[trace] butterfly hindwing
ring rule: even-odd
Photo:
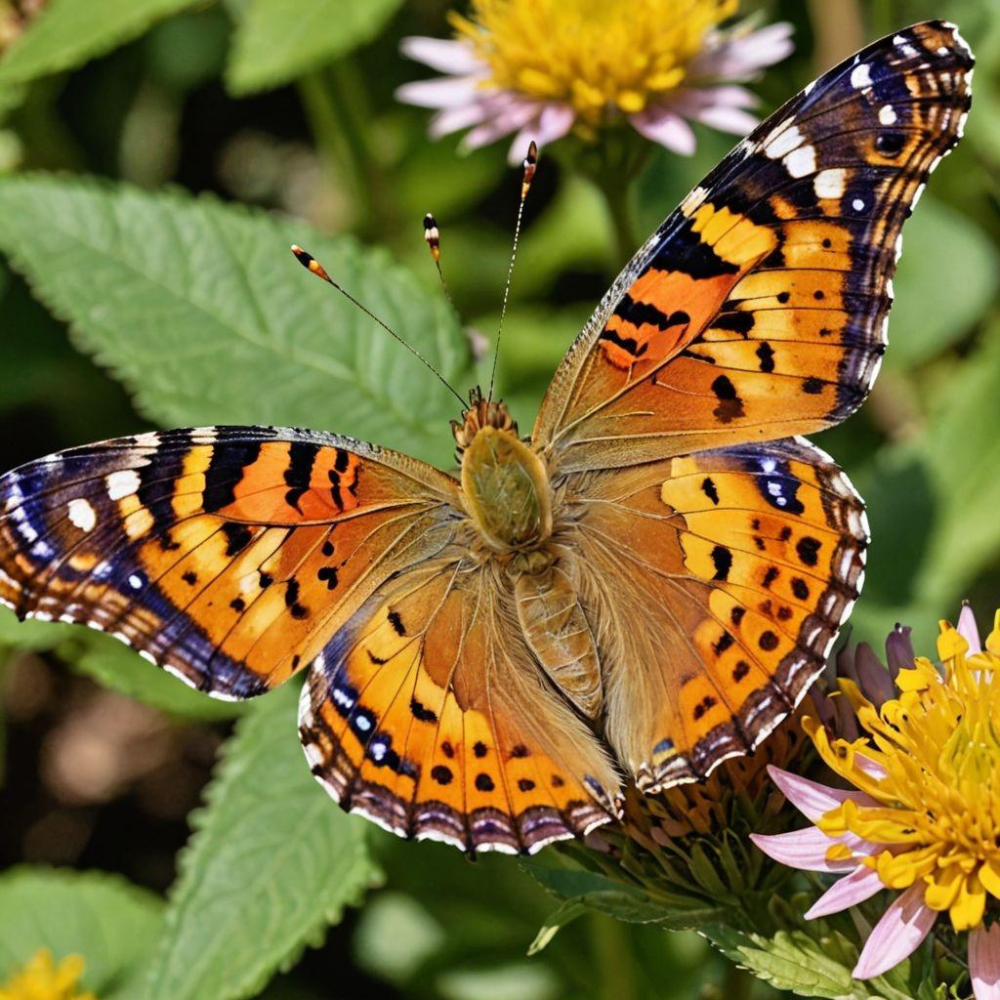
[[[884,331],[902,226],[932,169],[958,141],[970,102],[971,54],[952,26],[928,21],[875,43],[834,69],[779,110],[743,141],[664,223],[622,273],[558,370],[539,414],[532,439],[565,470],[616,467],[728,444],[773,439],[809,432],[837,423],[860,405],[874,380],[886,342]]]
[[[606,736],[644,791],[703,777],[725,757],[749,752],[788,714],[823,668],[829,647],[857,597],[862,581],[867,532],[863,506],[844,475],[823,452],[801,439],[739,446],[619,470],[570,476],[567,500],[578,524],[581,586],[588,607],[598,609],[605,626]]]
[[[610,819],[619,778],[597,740],[566,703],[543,680],[522,637],[506,623],[515,619],[510,599],[488,568],[472,568],[457,550],[400,577],[375,598],[330,642],[310,671],[300,708],[300,734],[315,774],[343,807],[362,813],[400,835],[445,841],[466,850],[534,851],[552,841],[579,835]]]
[[[455,482],[422,463],[351,440],[318,433],[266,428],[204,428],[142,435],[71,450],[29,464],[0,477],[0,600],[23,616],[84,623],[113,634],[193,685],[221,697],[244,698],[279,684],[318,653],[343,621],[393,572],[439,551],[453,534]]]

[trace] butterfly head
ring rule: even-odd
[[[470,395],[470,405],[462,414],[463,420],[452,424],[461,470],[461,482],[467,510],[489,549],[503,554],[535,548],[552,534],[552,511],[551,490],[547,472],[541,458],[519,437],[517,425],[503,402],[486,399],[477,387]]]

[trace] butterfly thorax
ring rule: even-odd
[[[541,459],[518,435],[517,427],[503,403],[484,400],[478,390],[472,395],[472,405],[463,414],[463,423],[453,425],[461,468],[461,483],[468,513],[489,549],[502,554],[529,551],[541,546],[551,535],[553,526],[551,487],[546,469]]]

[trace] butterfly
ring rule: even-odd
[[[244,699],[263,694],[304,669],[298,731],[312,772],[340,804],[403,836],[443,841],[467,851],[530,852],[614,820],[626,784],[648,794],[705,777],[726,758],[749,753],[796,707],[817,675],[862,586],[868,532],[863,503],[832,459],[800,435],[839,423],[863,403],[881,362],[901,230],[931,171],[958,140],[969,108],[973,57],[953,25],[927,21],[872,44],[807,87],[742,141],[646,242],[611,287],[555,372],[530,437],[523,439],[505,405],[474,391],[454,431],[460,472],[452,476],[405,455],[333,434],[285,428],[215,427],[148,433],[73,449],[30,463],[0,477],[0,599],[23,617],[79,622],[111,633],[184,681],[220,699]]]

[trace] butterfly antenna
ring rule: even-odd
[[[360,310],[421,361],[458,400],[464,409],[469,405],[442,375],[421,353],[400,336],[383,321],[332,278],[323,266],[312,255],[294,243],[290,249],[300,264],[312,273],[332,286]]]
[[[427,213],[423,219],[424,233],[424,239],[428,247],[446,297],[454,312],[458,313],[444,274],[441,263],[440,232],[435,218],[431,213]]]
[[[520,197],[513,241],[511,257],[506,281],[492,368],[488,398],[491,402],[495,380],[501,335],[508,304],[525,204],[537,167],[537,144],[532,140],[523,163],[523,174]]]

